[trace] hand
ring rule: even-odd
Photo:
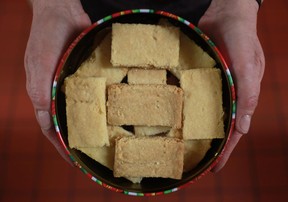
[[[89,18],[83,9],[79,0],[35,0],[31,2],[33,10],[33,17],[31,30],[25,54],[26,85],[28,94],[34,107],[36,117],[43,133],[54,145],[61,155],[69,162],[71,162],[59,142],[52,122],[50,104],[51,106],[51,87],[54,74],[59,59],[69,44],[80,32],[91,24]]]
[[[237,101],[236,122],[235,129],[227,146],[223,156],[217,165],[212,170],[212,172],[217,172],[225,165],[232,151],[242,136],[244,134],[248,133],[252,116],[257,105],[260,91],[260,84],[263,76],[265,63],[262,49],[257,36],[257,30],[256,26],[257,22],[257,14],[259,7],[255,0],[212,0],[211,5],[201,19],[198,26],[206,34],[207,34],[220,50],[223,54],[233,75],[236,88]]]

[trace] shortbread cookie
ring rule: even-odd
[[[98,47],[94,50],[89,58],[83,62],[74,75],[82,77],[104,77],[108,80],[106,80],[106,85],[109,85],[115,83],[120,83],[126,75],[128,71],[128,68],[121,67],[113,67],[110,61],[111,59],[111,33],[110,31],[101,42]]]
[[[184,172],[190,171],[191,170],[197,166],[202,159],[203,159],[207,152],[211,147],[211,145],[212,139],[203,139],[201,140],[185,140],[184,143],[185,147],[184,158]]]
[[[68,136],[69,145],[71,148],[90,147],[95,147],[109,145],[109,141],[107,127],[105,99],[105,93],[106,85],[105,87],[106,78],[96,78],[92,77],[88,78],[80,78],[73,76],[65,79],[66,107],[67,120]]]
[[[108,168],[113,171],[114,166],[115,146],[115,140],[116,138],[120,138],[126,136],[130,136],[134,135],[131,132],[127,131],[121,127],[115,126],[108,126],[108,130],[110,146],[108,148],[107,146],[90,148],[79,148],[79,150],[86,154],[88,156],[104,166]],[[129,180],[134,183],[140,183],[142,179],[143,178],[137,177],[139,178],[133,178],[125,177]]]
[[[147,69],[133,68],[129,70],[127,75],[128,79],[128,84],[166,84],[166,70],[154,69]],[[162,133],[169,131],[170,127],[160,126],[135,126],[134,129],[135,135],[138,136],[150,135],[154,135]]]
[[[112,25],[112,46],[111,61],[114,66],[141,67],[171,68],[178,66],[179,62],[179,29],[175,27],[166,27],[157,25],[139,24],[122,24],[116,23]]]
[[[111,170],[113,170],[114,164],[115,147],[111,146],[102,146],[104,147],[82,148],[78,148],[78,150],[79,150],[102,165],[110,169]]]
[[[168,132],[171,128],[170,127],[160,126],[134,126],[134,131],[136,136],[148,136],[160,134]]]
[[[131,125],[146,126],[166,126],[176,128],[181,128],[182,124],[182,111],[183,93],[182,89],[175,86],[167,85],[136,85],[118,84],[108,86],[107,116],[108,122],[111,125]]]
[[[81,151],[96,161],[110,169],[113,170],[114,165],[115,145],[115,139],[120,138],[126,136],[132,136],[134,135],[130,132],[126,130],[121,127],[115,126],[108,126],[109,144],[111,145],[107,146],[100,147],[86,148],[77,148]]]
[[[224,138],[224,130],[223,115],[224,115],[222,103],[222,88],[221,73],[220,69],[212,68],[204,68],[200,69],[193,69],[184,71],[182,75],[180,80],[181,86],[184,92],[183,122],[183,139],[205,139],[220,138]]]
[[[123,177],[127,176],[132,177],[161,177],[166,178],[181,179],[183,170],[184,149],[184,145],[183,141],[175,138],[159,137],[142,137],[124,137],[116,140],[115,156],[114,169],[114,177]]]
[[[166,135],[168,137],[176,138],[183,139],[182,133],[182,129],[176,129],[172,128]]]
[[[104,146],[103,147],[87,148],[79,148],[79,150],[102,165],[113,171],[114,167],[114,161],[115,151],[115,147],[113,146],[108,146],[110,147]],[[130,177],[124,177],[133,183],[139,183],[142,181],[142,177],[134,177],[136,178]]]
[[[110,146],[114,147],[115,145],[115,141],[118,137],[119,138],[126,136],[133,136],[134,134],[132,132],[128,131],[123,128],[119,126],[112,126],[108,125],[108,131]]]
[[[166,84],[166,70],[154,69],[146,69],[134,68],[130,70],[129,69],[127,76],[128,80],[128,84]]]
[[[179,64],[177,67],[168,69],[179,79],[180,79],[181,72],[184,70],[199,68],[213,68],[216,64],[215,60],[192,40],[186,35],[184,33],[180,33],[180,45],[179,60]]]

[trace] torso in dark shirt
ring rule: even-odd
[[[207,9],[210,4],[211,0],[81,0],[84,9],[89,16],[92,22],[94,22],[110,14],[124,10],[133,9],[150,9],[166,11],[177,15],[184,18],[189,21],[197,25],[200,18],[204,13]]]

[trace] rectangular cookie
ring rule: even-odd
[[[128,79],[128,84],[166,84],[166,70],[158,69],[147,69],[133,68],[129,70],[127,75]],[[159,126],[134,126],[134,131],[136,136],[151,135],[155,135],[160,133],[167,132],[170,128],[171,127]]]
[[[94,147],[82,148],[78,148],[79,150],[102,165],[110,169],[111,170],[113,170],[114,164],[115,147],[109,146],[105,146],[101,147]]]
[[[220,69],[212,68],[203,68],[201,69],[197,69],[185,70],[182,75],[180,81],[181,86],[184,92],[183,120],[183,139],[203,139],[224,138],[224,130],[223,115],[224,115],[222,103],[222,88],[221,73]]]
[[[166,70],[154,69],[144,69],[134,68],[130,70],[129,70],[127,75],[128,79],[128,84],[166,84]]]
[[[176,68],[171,68],[170,71],[179,79],[180,79],[181,73],[184,70],[200,68],[212,68],[216,65],[216,61],[206,52],[191,39],[186,35],[184,33],[180,33],[180,41],[179,60],[179,64]]]
[[[116,23],[112,25],[112,44],[111,63],[115,66],[139,67],[143,67],[147,68],[151,67],[162,68],[172,68],[178,66],[179,54],[179,29],[174,27],[166,27],[157,25],[139,24],[122,24]]]
[[[81,78],[75,76],[71,76],[66,78],[64,82],[66,98],[66,113],[67,117],[68,139],[69,145],[71,148],[90,147],[99,147],[109,145],[109,140],[107,128],[105,95],[106,83],[106,78],[97,78],[93,77]]]
[[[115,83],[120,83],[125,76],[127,75],[128,69],[129,68],[121,67],[113,67],[110,61],[111,59],[111,32],[109,32],[91,54],[90,57],[85,60],[80,66],[77,70],[74,75],[81,77],[105,77],[106,79],[106,85],[109,85]]]
[[[85,148],[78,148],[81,152],[85,153],[85,154],[99,163],[113,171],[114,167],[115,146],[115,139],[120,138],[124,136],[132,136],[133,134],[128,131],[127,131],[121,127],[115,126],[108,126],[108,130],[110,146],[97,147]],[[140,183],[142,179],[143,178],[131,178],[125,177],[129,180],[134,183]]]
[[[111,125],[122,125],[155,126],[166,126],[176,128],[181,128],[182,124],[182,111],[183,93],[182,89],[175,86],[167,85],[149,85],[141,84],[137,85],[117,84],[108,86],[107,116],[108,122]]]
[[[136,136],[151,136],[159,134],[168,132],[171,128],[170,127],[160,126],[134,126],[134,132]]]
[[[81,148],[83,147],[77,148],[81,151],[96,161],[105,166],[111,170],[113,170],[114,165],[115,145],[115,139],[120,138],[126,136],[130,136],[134,135],[130,132],[125,130],[121,127],[115,126],[108,126],[107,128],[109,137],[109,141],[110,145],[109,146],[97,147],[89,147]]]
[[[181,179],[183,170],[184,154],[184,145],[183,141],[178,139],[165,137],[147,137],[125,137],[116,140],[115,154],[114,171],[114,176],[117,177],[161,177],[166,178]]]
[[[179,64],[177,67],[169,69],[173,75],[180,79],[182,70],[185,70],[199,68],[211,68],[215,67],[216,63],[216,61],[206,52],[199,46],[190,38],[185,34],[182,32],[180,32],[180,38],[179,59]],[[160,19],[159,24],[160,25],[169,27],[174,26],[166,19]]]
[[[182,129],[172,129],[165,135],[168,137],[176,138],[181,139],[183,139],[182,133]]]
[[[184,164],[183,168],[184,172],[187,172],[191,170],[196,167],[199,162],[203,159],[208,151],[211,147],[212,139],[203,139],[199,140],[185,140],[184,143],[185,152],[184,153]]]

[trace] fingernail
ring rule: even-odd
[[[250,127],[251,117],[250,115],[243,115],[240,119],[239,125],[240,129],[239,133],[240,132],[244,134],[248,133]]]
[[[46,130],[50,129],[52,125],[51,121],[51,117],[49,112],[48,111],[44,111],[40,110],[38,111],[37,112],[37,119],[41,128],[41,129]]]

